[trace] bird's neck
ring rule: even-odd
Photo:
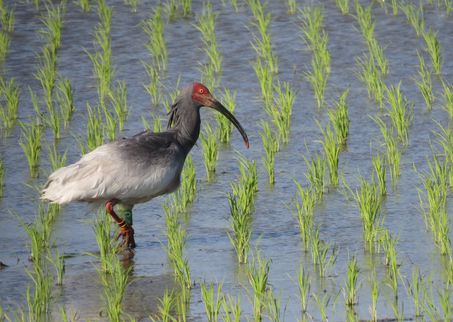
[[[199,107],[192,113],[185,113],[185,115],[179,115],[172,129],[176,130],[176,137],[178,141],[188,154],[192,148],[195,144],[198,139],[200,131],[200,118]]]

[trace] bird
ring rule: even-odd
[[[181,174],[186,157],[196,143],[199,136],[201,120],[200,115],[200,107],[209,107],[223,114],[239,131],[247,148],[249,148],[249,142],[247,134],[239,122],[210,92],[206,86],[198,82],[194,82],[181,91],[170,109],[167,129],[161,132],[143,131],[129,138],[123,138],[100,146],[82,156],[80,160],[72,164],[58,169],[50,174],[41,192],[41,199],[53,203],[64,205],[72,202],[103,203],[107,212],[119,226],[123,244],[129,248],[135,248],[134,230],[132,226],[132,210],[134,205],[146,202],[158,196],[174,192],[179,187]],[[117,214],[118,208],[122,208],[123,216]]]

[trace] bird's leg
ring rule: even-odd
[[[128,217],[127,214],[125,219],[123,219],[116,214],[114,210],[114,206],[120,201],[113,199],[107,201],[105,205],[106,210],[119,226],[121,230],[120,234],[119,234],[118,238],[121,236],[123,239],[123,243],[127,246],[131,248],[135,248],[134,231],[132,227],[132,213],[130,209]]]

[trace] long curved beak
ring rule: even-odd
[[[248,137],[245,131],[237,119],[218,101],[213,97],[212,96],[204,100],[204,105],[212,108],[223,114],[238,130],[242,136],[245,144],[248,149],[249,147],[249,142]]]

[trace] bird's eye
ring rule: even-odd
[[[199,91],[200,94],[204,94],[204,89],[202,88],[200,88]]]

